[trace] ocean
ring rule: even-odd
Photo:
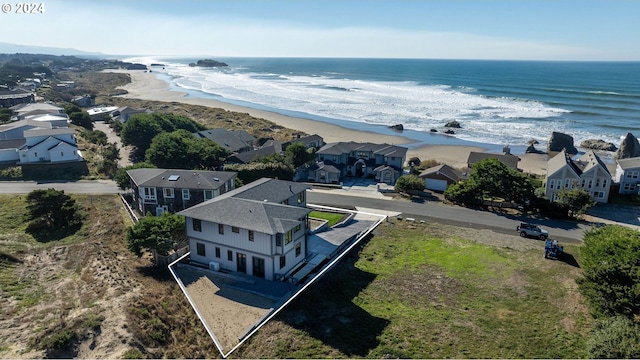
[[[154,66],[153,71],[161,78],[169,82],[172,89],[188,92],[188,96],[207,97],[239,105],[332,123],[346,127],[388,134],[398,134],[389,129],[388,125],[403,124],[403,135],[416,140],[415,146],[423,144],[471,144],[496,149],[506,145],[522,153],[530,140],[537,140],[543,150],[553,130],[573,136],[577,147],[582,140],[599,139],[619,145],[622,137],[628,132],[640,137],[640,62],[564,62],[396,59],[276,58],[213,58],[229,65],[221,68],[188,67],[196,58],[147,58],[127,59],[148,64],[161,63],[164,67]],[[441,135],[447,122],[457,120],[462,125],[453,136]]]

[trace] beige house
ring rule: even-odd
[[[552,201],[557,201],[558,197],[558,193],[561,189],[565,189],[569,190],[578,188],[583,189],[590,193],[594,200],[604,203],[608,202],[609,193],[612,181],[612,177],[606,166],[596,154],[590,150],[576,160],[573,159],[563,150],[547,162],[547,166],[545,190],[545,195]]]

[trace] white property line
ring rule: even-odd
[[[187,253],[173,262],[168,265],[169,270],[174,278],[178,284],[181,290],[191,305],[199,319],[204,326],[207,332],[214,342],[220,353],[225,359],[227,355],[224,355],[222,347],[215,335],[206,322],[197,307],[195,303],[188,293],[184,285],[177,274],[174,272],[173,266],[186,257],[190,255],[190,252]]]
[[[241,338],[240,342],[225,354],[221,345],[213,332],[210,328],[202,315],[197,308],[194,301],[189,295],[184,285],[174,270],[173,266],[189,255],[189,252],[168,265],[169,270],[194,310],[196,314],[215,344],[223,358],[226,358],[238,348],[268,322],[312,284],[320,278],[344,257],[376,228],[387,219],[386,215],[377,214],[368,212],[356,211],[319,205],[307,204],[308,207],[319,209],[329,210],[342,213],[347,212],[372,216],[381,217],[375,224],[371,226],[362,234],[347,248],[341,252],[326,265],[300,289],[291,295],[292,296],[275,309],[268,313],[248,332]]]
[[[353,242],[348,248],[343,251],[330,262],[318,273],[301,288],[297,291],[285,302],[269,314],[250,332],[241,339],[241,341],[226,354],[222,354],[223,358],[227,357],[260,329],[264,325],[274,317],[291,302],[301,294],[308,287],[321,277],[347,254],[367,236],[384,221],[386,220],[387,216],[378,214],[361,212],[338,208],[308,204],[307,205],[308,207],[325,209],[340,212],[347,212],[358,213],[375,216],[380,216],[380,219],[364,233]]]

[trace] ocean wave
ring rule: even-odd
[[[601,93],[537,86],[487,83],[470,85],[428,84],[423,81],[386,81],[366,79],[349,79],[349,74],[334,72],[322,72],[302,74],[293,72],[253,71],[250,66],[207,69],[191,67],[183,63],[167,63],[165,72],[173,78],[176,85],[189,90],[198,91],[233,102],[256,105],[263,108],[306,114],[312,118],[333,119],[380,125],[403,123],[406,129],[427,132],[432,129],[443,130],[446,122],[457,119],[464,127],[456,131],[456,137],[465,140],[493,144],[526,144],[531,138],[545,144],[553,130],[571,134],[577,142],[588,138],[599,138],[616,143],[624,127],[600,127],[595,123],[584,126],[586,120],[605,116],[613,117],[629,108],[629,114],[633,119],[635,102],[624,95],[606,91]],[[615,106],[621,101],[629,101],[629,106]],[[154,58],[154,62],[165,62]]]

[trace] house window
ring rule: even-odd
[[[603,199],[604,197],[604,192],[599,191],[595,191],[597,192],[594,192],[594,197],[596,198]]]
[[[204,198],[205,202],[207,200],[213,199],[213,190],[204,190]]]
[[[61,151],[61,157],[65,156],[64,155],[64,152]]]
[[[289,205],[289,200],[287,199],[283,201],[283,205]]]
[[[227,253],[228,256],[227,257],[229,261],[233,261],[233,252],[230,250],[228,250]]]
[[[550,180],[549,183],[549,187],[550,189],[554,189],[554,185],[555,181],[554,180]]]
[[[250,230],[248,232],[248,237],[249,241],[254,241],[254,231]]]
[[[602,187],[605,188],[606,188],[607,184],[607,179],[603,179]]]
[[[232,226],[232,232],[235,233],[239,233],[239,228],[234,226]]]
[[[581,184],[581,188],[584,188],[585,186],[585,181],[586,180],[582,179]]]
[[[219,234],[224,234],[224,225],[222,224],[218,224],[218,230]]]
[[[219,247],[215,247],[215,256],[216,258],[220,258],[221,254],[220,249]]]
[[[290,243],[293,239],[293,232],[294,231],[290,230],[289,231],[285,233],[285,245]]]
[[[640,172],[638,171],[628,171],[626,175],[627,178],[632,178],[637,179],[639,175]],[[37,157],[37,154],[36,155]]]
[[[282,234],[276,234],[276,246],[282,246]]]
[[[569,188],[570,183],[570,179],[565,179],[565,183],[564,186],[565,188]]]
[[[600,178],[597,178],[595,183],[595,187],[599,187],[600,185]]]
[[[202,231],[201,224],[201,220],[199,219],[192,219],[192,224],[193,230],[197,232],[201,232]]]
[[[156,192],[154,187],[144,187],[143,189],[144,197],[148,199],[155,199],[156,197]]]
[[[182,196],[183,200],[189,200],[190,198],[190,194],[189,189],[182,189]]]
[[[38,157],[38,153],[36,152],[34,152],[34,157]]]
[[[301,253],[301,244],[299,241],[297,244],[296,242],[295,249],[295,256],[298,257]]]
[[[294,232],[298,232],[301,228],[301,225],[299,224],[294,228]]]
[[[205,245],[202,243],[197,243],[197,255],[202,256],[206,256]]]
[[[174,189],[172,188],[163,188],[164,197],[167,198],[174,198]]]
[[[588,182],[588,188],[591,189],[592,187],[592,181],[593,183],[592,179],[589,179]]]
[[[280,264],[280,269],[284,268],[286,265],[286,257],[284,256],[280,256],[279,262]]]
[[[297,197],[298,204],[302,204],[305,200],[305,191],[303,191],[298,194],[298,199]]]

